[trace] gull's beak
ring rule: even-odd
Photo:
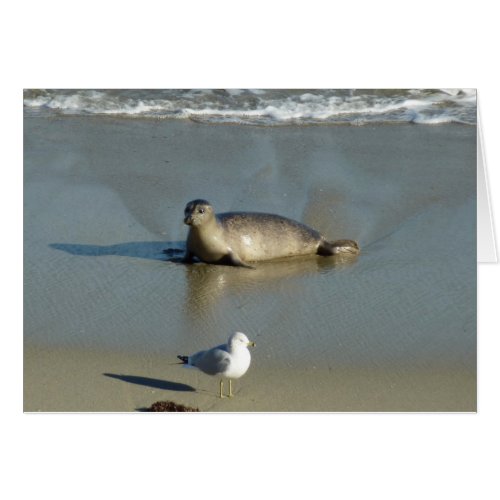
[[[248,346],[251,347],[255,347],[256,345],[256,343],[252,341],[249,341]]]
[[[184,219],[184,223],[187,225],[191,225],[192,223],[192,216],[186,216]]]

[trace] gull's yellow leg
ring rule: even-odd
[[[221,398],[225,397],[223,395],[223,379],[221,379],[220,382],[220,398]]]
[[[229,395],[227,396],[232,397],[233,397],[232,388],[232,381],[233,380],[229,379]]]

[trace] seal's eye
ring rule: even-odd
[[[202,214],[205,212],[205,209],[203,208],[199,208],[198,211],[201,215]]]

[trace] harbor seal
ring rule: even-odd
[[[186,246],[184,262],[192,262],[195,257],[204,262],[209,263],[251,267],[248,262],[264,261],[295,256],[317,254],[325,256],[340,254],[357,255],[360,251],[357,242],[349,240],[328,241],[317,231],[301,223],[278,215],[255,212],[232,212],[216,214],[208,201],[201,199],[196,199],[186,204],[184,223],[190,226]]]

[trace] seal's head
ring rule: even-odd
[[[184,213],[184,224],[192,226],[198,226],[202,225],[205,221],[210,219],[213,215],[213,209],[209,202],[200,198],[195,200],[191,201],[186,205]]]

